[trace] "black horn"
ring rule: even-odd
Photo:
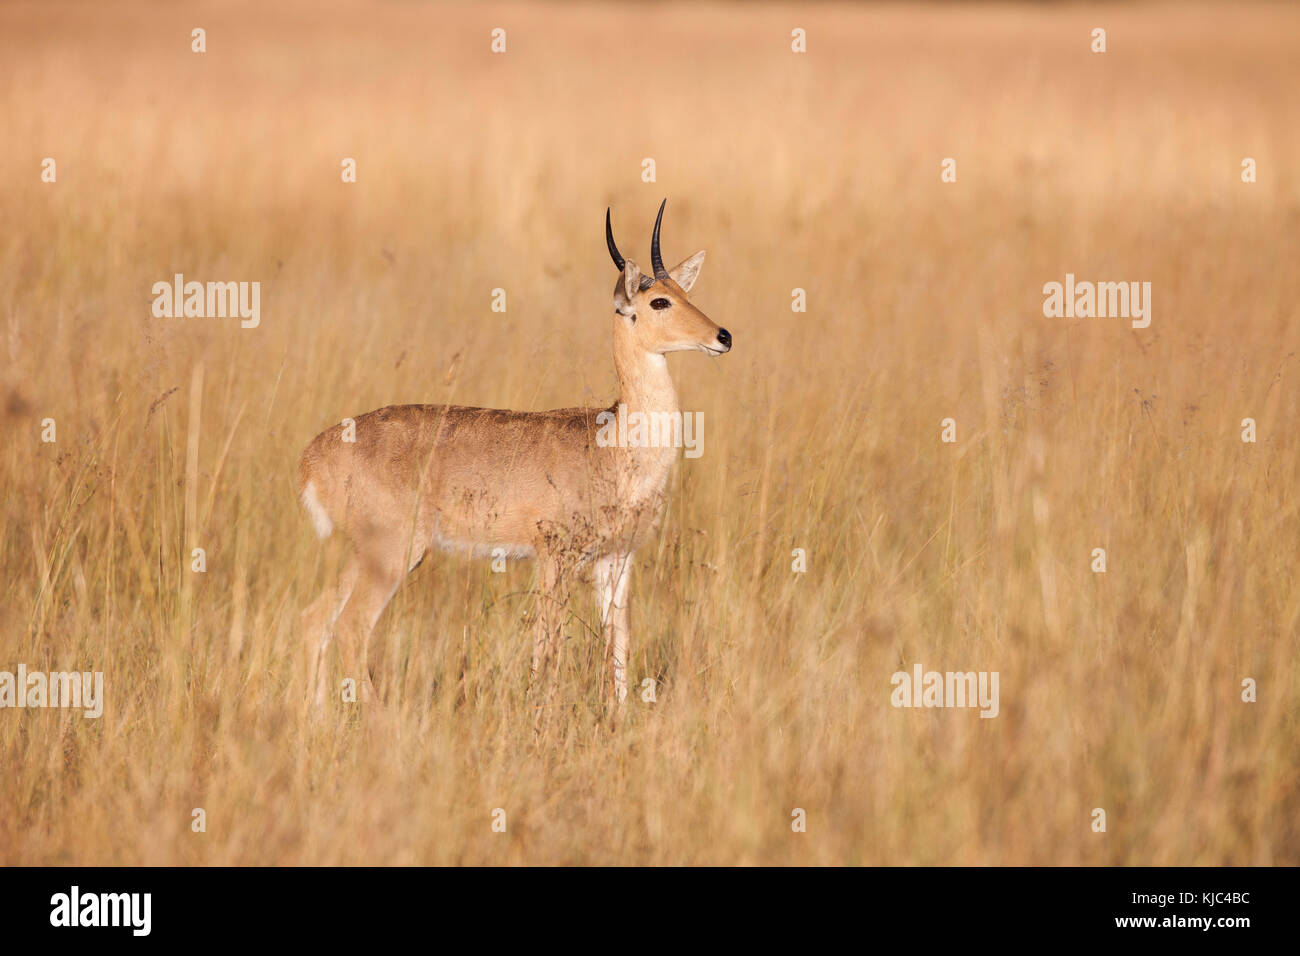
[[[666,201],[666,197],[661,204],[652,235],[651,254],[651,261],[655,279],[663,281],[669,278],[663,262],[660,246],[660,235],[661,223]]]
[[[624,271],[625,263],[624,257],[619,252],[613,236],[609,209],[607,206],[606,227],[606,236],[608,249],[615,265],[620,272]]]

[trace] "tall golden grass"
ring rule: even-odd
[[[0,5],[0,306],[4,358],[0,381],[0,668],[103,670],[108,702],[99,721],[64,710],[0,710],[0,863],[131,864],[1267,864],[1300,862],[1298,717],[1300,244],[1299,11],[1287,6],[432,5],[30,4]],[[670,358],[683,407],[705,414],[705,455],[678,464],[663,529],[635,561],[632,679],[658,681],[653,705],[635,695],[617,730],[604,721],[594,601],[574,598],[560,702],[545,736],[534,736],[527,686],[532,569],[435,555],[409,578],[378,625],[372,657],[387,705],[307,711],[296,615],[326,581],[337,544],[319,545],[294,497],[296,455],[321,428],[383,404],[442,401],[533,409],[611,400],[611,268],[600,232],[610,204],[623,250],[644,263],[654,209],[666,195],[665,256],[710,251],[694,301],[736,337],[731,355]],[[1001,714],[891,708],[892,672],[924,668],[999,671]],[[151,285],[179,272],[191,279],[262,282],[262,321],[153,318]],[[1152,282],[1153,321],[1044,318],[1042,284],[1079,277]],[[1094,26],[1108,29],[1108,53],[1089,52]],[[341,158],[357,158],[358,183],[340,182]],[[190,53],[191,28],[207,29],[207,53]],[[491,28],[507,29],[507,53],[490,53]],[[940,183],[942,158],[957,159],[958,182]],[[42,158],[57,159],[57,184],[40,182]],[[1258,183],[1241,182],[1242,157],[1258,161]],[[792,28],[807,30],[808,53],[791,53]],[[657,160],[657,183],[640,182],[642,158]],[[206,549],[207,573],[191,572],[191,548]],[[940,420],[952,417],[958,442],[940,442]],[[793,288],[807,290],[807,313],[791,312]],[[1258,442],[1240,440],[1245,417],[1258,421]],[[1241,701],[1243,679],[1258,681],[1258,702]]]

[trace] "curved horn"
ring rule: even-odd
[[[665,269],[660,248],[660,233],[662,217],[666,203],[666,197],[661,204],[652,235],[651,259],[654,275],[657,280],[663,280],[668,278],[667,270]]]
[[[619,270],[619,272],[623,272],[624,259],[619,254],[619,247],[614,245],[614,229],[610,224],[610,207],[604,207],[604,245],[610,247],[610,258],[614,259],[614,263]]]
[[[614,263],[619,271],[623,273],[623,266],[624,262],[623,257],[619,255],[619,247],[614,245],[614,229],[610,224],[610,208],[606,207],[604,210],[604,245],[610,247],[610,258],[614,259]]]

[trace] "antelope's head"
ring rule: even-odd
[[[706,254],[702,249],[670,270],[665,269],[660,249],[660,228],[666,200],[660,206],[653,233],[651,247],[652,275],[643,274],[636,263],[620,254],[613,238],[609,210],[606,219],[606,234],[608,249],[620,275],[614,291],[614,308],[619,317],[615,326],[615,337],[626,336],[635,347],[645,352],[661,355],[672,351],[697,350],[720,356],[731,349],[732,337],[726,329],[720,327],[689,302],[688,294],[698,278]]]

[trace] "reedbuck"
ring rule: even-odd
[[[669,473],[678,449],[668,442],[608,442],[610,416],[670,417],[680,422],[680,409],[664,355],[689,349],[717,356],[730,350],[733,338],[688,301],[706,253],[699,251],[668,271],[659,252],[664,200],[656,220],[651,243],[652,276],[620,256],[606,215],[606,244],[620,274],[614,290],[613,353],[621,393],[611,408],[571,408],[532,412],[445,405],[388,406],[355,418],[353,437],[339,424],[321,433],[305,449],[299,465],[299,495],[320,538],[339,527],[351,542],[351,553],[337,580],[302,614],[309,673],[319,705],[324,703],[323,653],[336,637],[344,675],[355,676],[366,696],[374,695],[365,661],[370,632],[402,580],[433,547],[485,557],[494,553],[538,559],[539,599],[535,620],[531,678],[534,685],[544,665],[551,667],[551,691],[558,679],[564,609],[571,577],[590,572],[598,597],[607,668],[612,665],[612,692],[620,705],[626,697],[629,638],[628,594],[633,552],[650,536],[662,512]]]

